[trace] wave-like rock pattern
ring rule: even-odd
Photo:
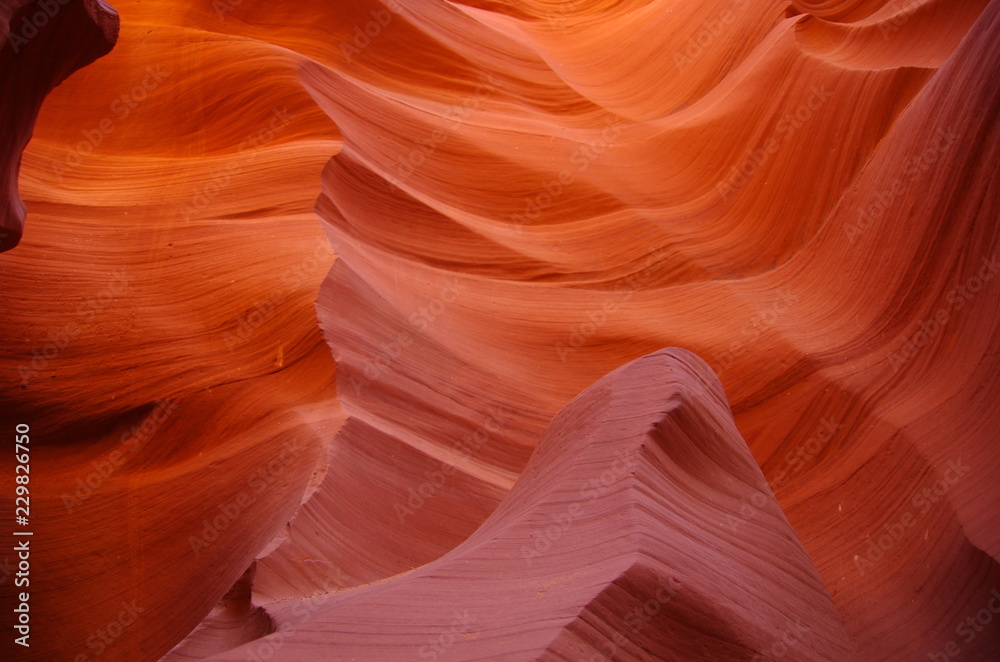
[[[29,419],[46,450],[37,456],[38,537],[55,543],[38,554],[37,627],[62,636],[37,643],[30,660],[100,654],[100,660],[157,659],[190,634],[168,659],[209,657],[275,629],[325,655],[350,609],[451,558],[512,495],[544,430],[566,403],[610,370],[663,347],[685,347],[705,359],[720,379],[743,437],[836,608],[849,648],[862,660],[990,659],[1000,653],[1000,635],[981,623],[1000,584],[998,523],[998,217],[1000,2],[931,0],[717,1],[305,2],[289,7],[256,0],[125,0],[117,49],[51,91],[23,160],[19,187],[31,213],[21,245],[0,257],[2,426]],[[669,555],[611,585],[605,600],[564,594],[565,604],[590,605],[587,636],[569,627],[558,645],[614,643],[616,591],[645,590],[676,558]],[[316,604],[330,610],[326,633],[306,636],[293,619]],[[731,542],[746,545],[766,515],[749,506]],[[131,602],[144,611],[108,643],[99,638]],[[487,584],[502,558],[465,571]],[[610,539],[618,523],[604,516],[587,523]],[[705,602],[675,617],[694,619]]]
[[[741,428],[823,577],[862,659],[913,659],[945,651],[972,659],[997,652],[1000,641],[987,632],[968,638],[963,618],[985,609],[998,582],[996,525],[995,434],[997,311],[997,134],[997,3],[924,3],[901,10],[886,3],[832,3],[813,14],[736,3],[689,10],[672,3],[639,3],[598,11],[533,17],[495,6],[400,15],[463,57],[465,88],[444,81],[416,100],[403,91],[410,71],[383,83],[379,55],[393,48],[392,23],[351,67],[304,70],[304,80],[345,133],[345,150],[327,167],[319,210],[341,257],[320,294],[320,320],[337,355],[341,398],[350,413],[375,428],[366,438],[389,450],[384,432],[423,455],[397,483],[374,516],[391,528],[391,507],[403,536],[442,540],[435,554],[413,548],[418,563],[452,547],[457,535],[407,515],[411,505],[463,513],[456,480],[479,479],[476,504],[493,499],[497,485],[481,464],[513,472],[545,421],[573,393],[626,359],[668,344],[689,347],[709,359],[725,385]],[[316,557],[362,582],[406,568],[391,543],[358,555],[337,533]],[[498,405],[509,408],[508,423],[472,456],[480,463],[451,482],[433,478],[440,467],[464,467],[465,439]],[[462,51],[463,34],[491,47]],[[283,577],[281,548],[267,562]],[[501,50],[493,46],[498,33],[515,36]],[[536,63],[513,74],[510,61]],[[357,109],[375,109],[376,125]]]
[[[219,21],[210,3],[118,3],[122,34],[114,51],[67,79],[47,98],[21,166],[20,189],[30,213],[20,246],[0,256],[2,430],[29,423],[35,448],[31,458],[33,551],[31,583],[32,637],[29,651],[3,637],[0,658],[38,660],[158,660],[204,620],[287,523],[325,467],[325,447],[344,418],[336,397],[334,364],[315,322],[316,291],[335,257],[313,212],[322,164],[337,150],[339,135],[294,79],[297,57],[276,46],[211,32],[196,24],[198,15]],[[221,640],[229,647],[268,630],[266,614],[246,609],[256,624]],[[0,572],[0,599],[7,606],[17,593],[12,573]],[[0,567],[18,562],[5,538]],[[5,505],[0,523],[11,532],[13,508]],[[0,623],[10,633],[13,612],[5,607]],[[251,89],[267,80],[265,95]]]
[[[46,95],[72,73],[108,53],[116,42],[119,29],[119,19],[115,10],[102,0],[52,0],[45,2],[29,0],[3,0],[0,4],[0,113],[4,127],[0,135],[0,176],[3,180],[0,207],[0,252],[9,250],[19,243],[24,227],[25,208],[18,191],[17,182],[22,153],[31,136],[39,110]]]
[[[722,660],[772,659],[787,654],[798,660],[857,660],[832,601],[734,425],[719,381],[703,361],[687,351],[672,348],[638,359],[598,381],[567,405],[551,423],[529,465],[497,511],[467,540],[442,558],[397,578],[324,598],[276,603],[270,609],[280,632],[211,659],[233,661],[259,658],[277,660],[601,660],[605,659]],[[740,531],[741,510],[749,506],[757,511],[757,520]]]

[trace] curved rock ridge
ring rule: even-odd
[[[832,601],[735,426],[718,379],[700,358],[676,347],[653,353],[612,372],[581,393],[556,416],[540,441],[537,452],[501,506],[471,537],[442,558],[399,577],[313,600],[276,602],[267,607],[279,631],[210,660],[330,660],[483,659],[526,660],[573,659],[726,660],[775,659],[785,654],[795,660],[857,660]],[[759,517],[740,531],[741,509],[751,503]]]
[[[186,639],[171,650],[162,660],[182,659],[202,659],[210,656],[219,650],[228,650],[257,639],[273,632],[274,628],[270,619],[263,609],[252,605],[252,587],[256,565],[251,565],[198,627],[194,629]]]
[[[0,429],[31,423],[34,535],[32,611],[39,633],[26,659],[151,660],[204,658],[278,628],[269,645],[321,605],[402,581],[459,549],[506,502],[553,418],[579,393],[615,368],[663,347],[685,347],[705,359],[725,388],[738,429],[839,614],[849,645],[863,661],[1000,658],[994,591],[1000,591],[1000,397],[999,237],[1000,2],[929,0],[760,1],[602,0],[302,0],[120,0],[121,32],[115,49],[51,89],[23,155],[19,182],[29,230],[0,261]],[[613,570],[596,562],[592,585],[571,587],[576,621],[541,626],[562,646],[615,644],[623,659],[648,633],[616,608],[670,577],[665,563],[623,551]],[[24,105],[5,93],[3,107],[32,108],[64,52],[91,43],[73,38],[46,42],[41,56],[0,71],[25,82]],[[773,662],[795,659],[793,632],[773,641],[774,613],[756,626],[725,610],[717,624]],[[774,522],[762,485],[719,543],[747,573],[758,565],[736,542]],[[658,611],[701,624],[709,599],[680,615],[681,597]],[[3,124],[12,164],[29,133]],[[9,604],[15,590],[0,551],[0,603]],[[485,559],[467,571],[485,577],[505,559]],[[17,211],[12,168],[3,201]],[[294,634],[335,643],[338,631]],[[606,624],[625,623],[624,645]],[[602,530],[586,544],[611,544]]]
[[[370,582],[430,562],[472,531],[483,506],[496,507],[549,419],[576,392],[616,365],[663,346],[686,346],[707,359],[723,383],[744,436],[821,575],[861,659],[908,660],[944,653],[972,660],[997,654],[1000,638],[993,631],[959,632],[967,616],[979,614],[1000,584],[995,436],[998,338],[997,221],[998,3],[825,3],[813,14],[757,4],[586,3],[554,15],[539,3],[463,3],[458,14],[430,2],[408,5],[359,55],[327,67],[304,66],[302,82],[344,133],[344,149],[326,167],[318,211],[340,256],[318,297],[320,323],[337,359],[341,401],[358,422],[334,442],[347,473],[373,474],[380,458],[389,465],[365,504],[333,503],[334,486],[323,487],[308,521],[352,522],[331,535],[292,525],[289,539],[261,562],[261,602]],[[388,63],[410,25],[438,42],[416,41],[402,69]],[[646,56],[648,39],[677,57]],[[366,520],[383,533],[350,532]],[[444,66],[430,53],[455,55]]]
[[[118,37],[120,19],[113,7],[101,0],[55,0],[48,2],[33,0],[3,0],[0,6],[0,114],[4,128],[0,135],[2,198],[0,205],[0,253],[18,245],[23,233],[26,210],[18,191],[17,182],[22,154],[31,137],[39,110],[46,95],[72,73],[111,51]]]
[[[180,27],[170,19],[183,3],[116,2],[123,23],[117,48],[51,90],[24,156],[19,186],[29,211],[28,230],[15,250],[0,254],[0,384],[0,426],[31,425],[32,527],[35,541],[31,580],[32,639],[27,651],[5,636],[0,642],[0,658],[35,660],[157,660],[215,611],[222,622],[252,621],[241,635],[234,624],[218,641],[229,647],[268,630],[269,624],[231,589],[255,559],[281,533],[324,468],[326,447],[344,418],[336,397],[334,366],[316,323],[315,291],[335,258],[313,210],[323,163],[338,150],[336,130],[294,81],[299,56],[271,44],[208,31],[191,17]],[[0,572],[0,602],[9,605],[18,591],[11,574]],[[85,42],[68,38],[46,45],[45,62],[59,63],[51,54]],[[4,549],[13,549],[13,508],[3,508]],[[16,615],[5,607],[0,624],[8,632]],[[210,3],[197,2],[201,13],[219,22]],[[229,83],[246,87],[242,95],[226,88]],[[250,87],[267,80],[263,95]]]

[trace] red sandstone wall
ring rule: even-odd
[[[983,660],[1000,652],[991,605],[1000,610],[997,407],[1000,299],[997,233],[999,3],[982,1],[442,2],[438,0],[277,3],[254,0],[75,2],[61,6],[25,43],[6,37],[0,59],[5,170],[0,251],[0,428],[31,427],[31,650],[0,642],[13,659],[288,659],[486,659],[672,659]],[[634,473],[614,471],[614,449],[638,448],[617,424],[653,425],[667,409],[678,415]],[[40,8],[3,3],[0,27],[19,38]],[[2,463],[3,525],[14,531],[14,458]],[[13,573],[0,569],[5,628],[18,598]],[[634,381],[601,377],[663,347],[685,348],[640,361]],[[673,370],[694,390],[648,392],[650,381]],[[659,607],[639,629],[628,614],[646,599]],[[564,534],[556,519],[575,502],[584,510]],[[608,471],[614,496],[580,487]],[[597,433],[565,420],[567,410],[594,416]],[[14,553],[0,551],[2,569],[16,566]],[[561,616],[537,629],[546,609]]]

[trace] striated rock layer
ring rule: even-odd
[[[4,0],[0,5],[0,38],[3,46],[0,50],[0,117],[4,127],[0,135],[0,175],[3,183],[0,204],[0,253],[17,245],[23,232],[25,208],[18,191],[17,181],[22,153],[31,136],[39,110],[46,95],[72,73],[108,53],[116,42],[119,29],[118,14],[104,0],[53,0],[46,2],[27,0]]]
[[[20,245],[0,256],[0,428],[32,427],[33,618],[39,635],[25,659],[180,660],[257,651],[255,638],[310,659],[333,655],[345,631],[354,645],[380,626],[409,638],[399,600],[415,587],[452,586],[458,576],[519,595],[507,559],[486,554],[523,537],[565,486],[545,480],[520,497],[530,457],[558,411],[604,374],[663,347],[684,347],[705,359],[722,383],[738,427],[792,531],[759,485],[750,493],[699,475],[700,495],[750,496],[750,505],[712,501],[712,513],[740,514],[722,536],[707,537],[708,511],[682,510],[684,489],[629,497],[633,478],[614,480],[583,536],[570,530],[522,571],[570,588],[543,596],[563,620],[517,625],[508,618],[476,625],[486,647],[519,630],[527,651],[616,649],[608,658],[642,657],[633,642],[670,649],[670,628],[630,629],[628,606],[671,578],[705,588],[691,565],[714,557],[717,579],[732,569],[762,582],[752,594],[714,585],[736,604],[761,605],[759,617],[723,611],[722,599],[679,592],[657,612],[743,648],[745,655],[798,660],[776,603],[802,586],[816,637],[801,639],[815,657],[853,650],[860,660],[991,659],[1000,653],[992,606],[1000,586],[1000,457],[998,219],[1000,4],[997,0],[627,1],[408,1],[120,0],[121,34],[116,49],[50,91],[23,157],[19,183],[29,214]],[[39,100],[97,41],[54,33],[3,62],[6,118],[5,247],[22,234],[13,176]],[[699,557],[658,549],[642,565],[621,526],[654,541],[668,523]],[[416,647],[462,638],[443,609],[452,588],[420,595],[439,638]],[[589,476],[583,446],[552,463],[575,477]],[[57,22],[51,30],[109,28],[99,20]],[[648,459],[660,489],[681,478]],[[573,558],[583,584],[562,577],[559,558]],[[14,599],[11,573],[0,570],[0,603]],[[7,5],[7,24],[18,30],[27,5]],[[647,523],[634,499],[672,515]],[[70,3],[96,17],[111,15],[100,3]],[[698,457],[675,460],[693,472]]]
[[[1000,651],[1000,637],[980,624],[970,638],[965,619],[981,614],[1000,584],[997,465],[998,248],[997,135],[1000,4],[925,2],[918,7],[866,2],[790,10],[778,3],[717,3],[697,8],[676,3],[588,4],[552,17],[540,6],[413,6],[347,65],[303,70],[303,79],[344,132],[344,149],[327,167],[318,209],[340,256],[319,296],[320,321],[337,357],[340,396],[348,412],[364,423],[345,427],[338,440],[347,475],[381,462],[394,466],[369,493],[375,503],[313,503],[309,522],[322,521],[321,509],[349,530],[365,520],[411,544],[393,545],[388,534],[315,533],[305,525],[264,561],[259,586],[261,603],[339,586],[332,569],[362,583],[415,567],[444,553],[476,529],[479,507],[511,484],[545,423],[573,394],[616,365],[664,345],[686,346],[708,359],[726,388],[737,422],[823,579],[862,660],[910,660],[941,653],[973,660]],[[405,68],[387,63],[410,24],[437,43],[415,42]],[[311,577],[291,565],[302,557],[321,560]],[[439,78],[441,52],[457,53]],[[425,89],[416,95],[409,81],[424,75]]]
[[[334,597],[276,603],[268,607],[280,632],[212,659],[333,660],[601,660],[605,659],[720,660],[772,659],[784,652],[798,660],[858,660],[819,576],[788,523],[733,422],[720,384],[705,362],[685,350],[669,349],[638,359],[598,381],[567,405],[548,427],[531,462],[499,508],[469,539],[441,558],[400,577],[342,592]],[[754,508],[756,520],[740,531],[741,509]]]
[[[24,157],[19,187],[30,212],[21,244],[0,256],[0,367],[0,429],[31,425],[31,477],[31,648],[25,651],[6,636],[0,642],[0,659],[55,660],[156,660],[168,652],[216,608],[262,550],[283,530],[325,465],[324,448],[343,419],[336,397],[333,361],[316,324],[315,291],[335,258],[313,213],[322,165],[338,147],[336,130],[294,83],[294,56],[235,37],[213,36],[200,28],[169,25],[178,3],[117,3],[123,24],[116,50],[64,81],[47,99]],[[0,567],[15,566],[13,506],[0,514],[4,538]],[[14,574],[0,571],[3,631],[12,633]],[[268,631],[266,615],[242,637]],[[247,83],[244,98],[222,85]],[[248,84],[268,82],[262,99]],[[223,639],[228,647],[246,640],[235,636]],[[13,477],[12,456],[1,467]],[[212,17],[211,3],[198,3]]]

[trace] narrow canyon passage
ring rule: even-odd
[[[255,0],[0,0],[4,191],[0,234],[0,427],[31,442],[2,463],[5,537],[0,565],[4,660],[608,659],[613,660],[987,660],[1000,655],[1000,531],[998,195],[1000,72],[1000,0],[681,1],[677,0],[307,0],[293,4]],[[30,530],[30,584],[20,585],[18,547]],[[14,509],[31,492],[30,524]],[[30,623],[30,648],[14,625]]]

